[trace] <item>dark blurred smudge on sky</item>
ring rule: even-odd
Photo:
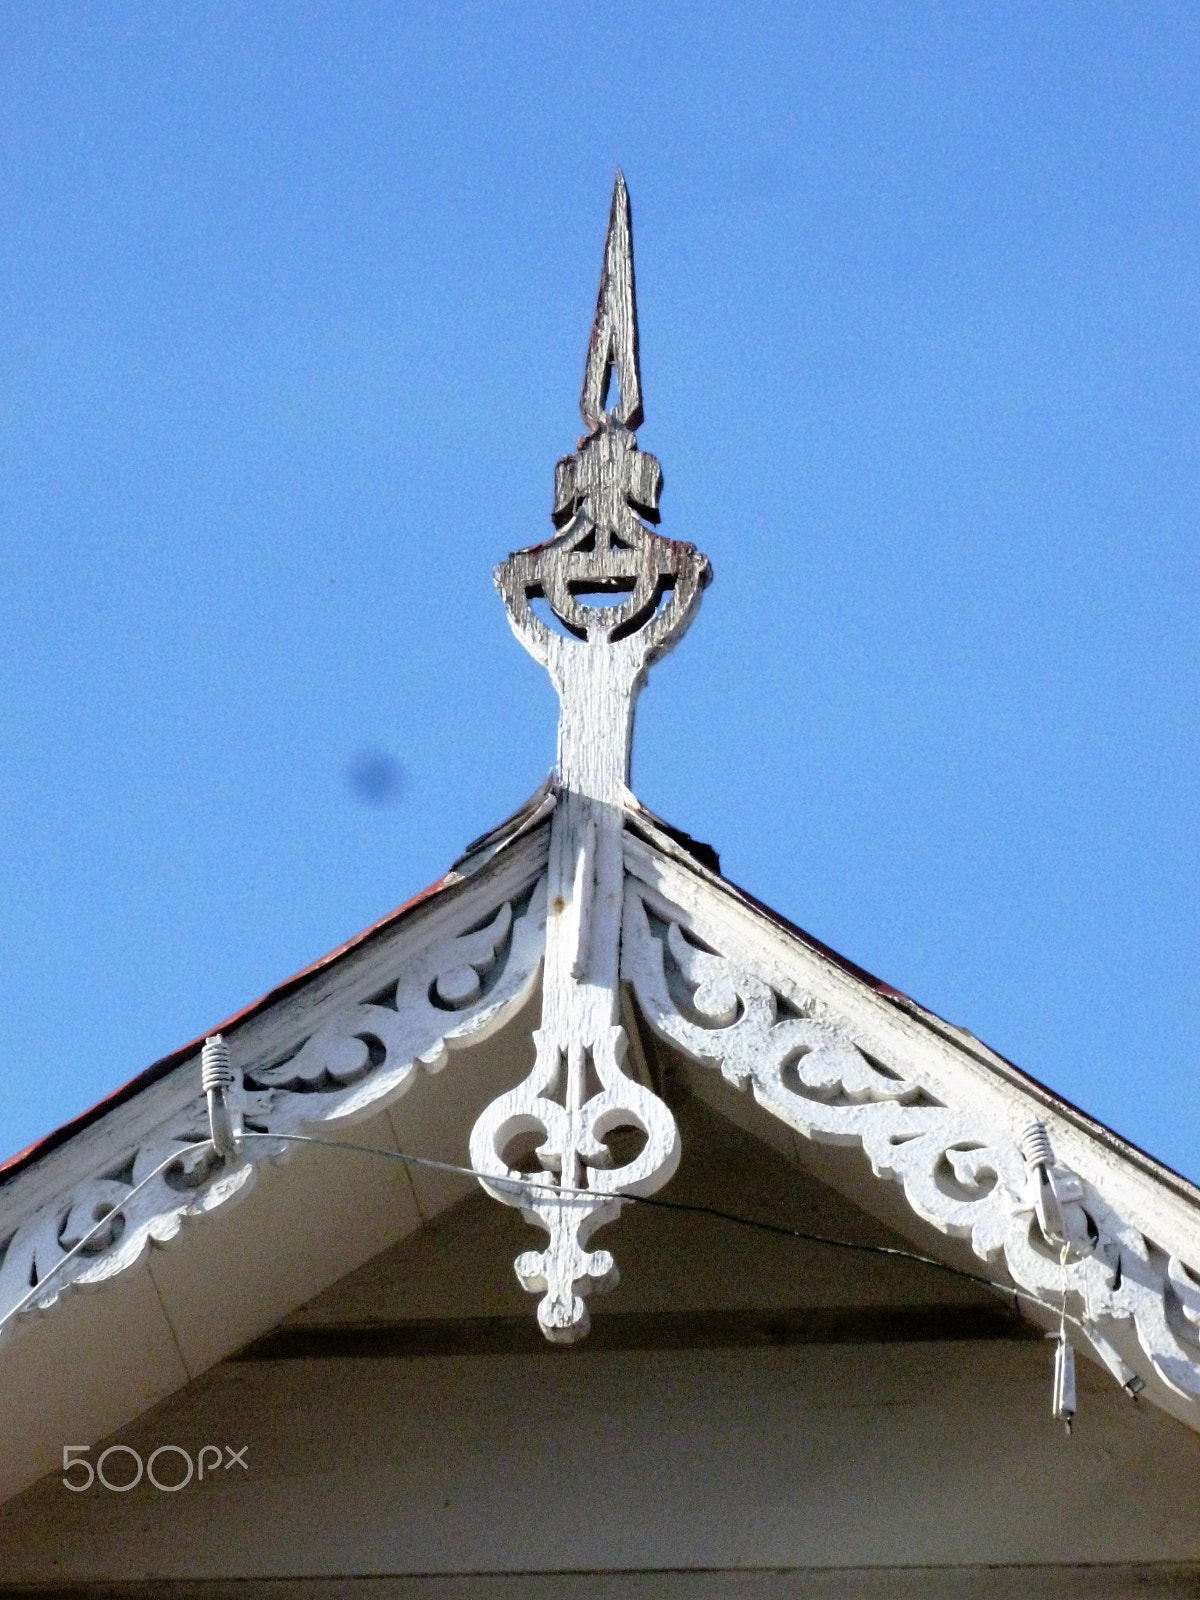
[[[405,788],[405,774],[399,762],[387,752],[378,748],[367,748],[358,751],[351,757],[346,770],[347,782],[351,793],[357,800],[376,807],[394,806],[402,798]]]

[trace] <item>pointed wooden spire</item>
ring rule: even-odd
[[[630,202],[622,171],[618,169],[613,190],[596,309],[588,349],[579,410],[591,432],[611,421],[636,430],[642,419],[642,412]],[[608,392],[614,378],[618,389],[617,404],[608,408]]]
[[[662,474],[657,459],[639,449],[632,428],[641,418],[630,201],[622,172],[618,171],[611,201],[599,292],[589,343],[580,405],[590,430],[556,466],[552,517],[559,534],[513,553],[496,568],[496,582],[519,640],[549,669],[561,699],[558,781],[594,800],[620,805],[627,799],[633,710],[649,664],[670,650],[687,629],[712,574],[707,559],[691,544],[662,537],[648,523],[657,522]],[[545,600],[557,624],[552,627],[531,605]],[[610,409],[605,406],[613,379],[620,389]],[[580,642],[596,647],[580,653]]]

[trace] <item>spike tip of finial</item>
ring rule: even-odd
[[[642,420],[642,411],[630,201],[623,174],[618,168],[613,190],[596,308],[588,348],[579,410],[592,433],[612,423],[635,430]],[[615,379],[618,391],[617,404],[608,407],[608,392]]]

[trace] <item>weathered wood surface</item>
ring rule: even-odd
[[[747,1090],[769,1118],[811,1143],[861,1149],[873,1176],[900,1187],[910,1216],[943,1236],[960,1266],[1020,1290],[1024,1313],[1057,1330],[1064,1307],[1070,1338],[1131,1392],[1140,1392],[1196,1428],[1200,1398],[1200,1283],[1193,1265],[1200,1257],[1196,1220],[1058,1117],[1052,1120],[1071,1234],[1087,1243],[1064,1254],[1048,1244],[1038,1220],[1035,1177],[1022,1153],[1020,1133],[1037,1103],[1013,1076],[972,1060],[959,1041],[940,1038],[913,1016],[775,931],[733,893],[697,894],[694,870],[681,870],[628,835],[622,974],[636,995],[640,1014],[655,1032],[738,1090]]]
[[[1030,1081],[974,1040],[804,941],[661,834],[628,791],[634,707],[649,664],[683,636],[711,574],[701,553],[654,531],[662,472],[633,436],[642,408],[628,196],[617,181],[580,403],[589,432],[555,470],[554,537],[503,562],[496,579],[520,642],[547,667],[562,699],[556,784],[460,863],[452,885],[391,937],[330,965],[240,1027],[230,1041],[256,1124],[276,1134],[369,1120],[383,1142],[461,1163],[468,1129],[441,1145],[452,1098],[428,1099],[429,1076],[462,1050],[464,1080],[486,1068],[487,1090],[462,1113],[467,1123],[488,1100],[469,1145],[476,1173],[549,1235],[545,1249],[523,1252],[518,1269],[550,1338],[569,1342],[587,1329],[586,1292],[616,1281],[612,1257],[589,1242],[629,1195],[652,1193],[673,1173],[681,1144],[673,1115],[626,1052],[632,1009],[621,1010],[621,971],[651,1028],[697,1063],[697,1080],[747,1089],[721,1108],[733,1119],[754,1110],[757,1136],[817,1167],[830,1144],[857,1153],[866,1205],[897,1206],[905,1227],[959,1263],[1013,1278],[1033,1299],[1033,1315],[1055,1323],[1064,1291],[1073,1327],[1122,1384],[1135,1371],[1156,1403],[1197,1428],[1200,1391],[1200,1231],[1195,1190]],[[56,1311],[36,1340],[3,1340],[3,1419],[12,1445],[0,1481],[12,1488],[44,1469],[65,1434],[95,1439],[276,1320],[318,1284],[427,1219],[472,1181],[460,1175],[367,1178],[327,1152],[299,1155],[272,1171],[281,1149],[264,1145],[233,1171],[202,1163],[128,1202],[134,1179],[205,1128],[194,1061],[41,1159],[0,1192],[0,1314],[44,1281],[31,1312]],[[1020,1154],[1019,1126],[1032,1115],[1048,1118],[1077,1237],[1096,1247],[1065,1265],[1046,1246]],[[502,1186],[532,1136],[546,1189],[535,1202]],[[105,1235],[51,1280],[69,1245],[101,1214],[112,1218]],[[544,971],[535,1067],[529,1072],[530,1009]],[[631,1129],[643,1145],[613,1166],[615,1136]],[[496,1031],[520,1013],[521,1051]],[[183,1251],[153,1251],[204,1220]],[[75,1303],[73,1286],[105,1287],[106,1295]],[[215,1276],[233,1288],[214,1298],[206,1289]],[[116,1368],[109,1351],[135,1352]],[[251,1192],[262,1157],[267,1179]]]
[[[561,701],[556,779],[560,798],[552,820],[542,1015],[535,1067],[527,1079],[486,1110],[472,1134],[471,1161],[497,1199],[519,1208],[549,1235],[545,1250],[524,1252],[515,1265],[522,1284],[542,1296],[537,1315],[547,1338],[571,1342],[589,1328],[585,1295],[614,1285],[618,1270],[609,1251],[590,1249],[591,1234],[619,1213],[621,1194],[650,1194],[671,1178],[679,1158],[679,1135],[667,1105],[623,1068],[627,1040],[618,1020],[619,955],[624,871],[622,843],[635,704],[650,662],[673,646],[689,625],[711,572],[695,547],[663,539],[638,514],[656,514],[661,474],[656,460],[638,450],[632,431],[642,415],[629,201],[620,173],[613,194],[596,312],[589,342],[580,410],[590,431],[556,468],[554,518],[562,530],[549,542],[515,553],[497,569],[496,580],[518,639],[549,671]],[[539,1196],[517,1194],[501,1181],[518,1175],[511,1153],[533,1134],[547,1189]],[[607,1139],[619,1129],[635,1129],[645,1142],[634,1157],[614,1166]],[[531,602],[545,599],[562,632],[539,618]],[[619,394],[606,410],[613,379]]]
[[[588,430],[595,432],[608,420],[636,430],[642,419],[642,411],[631,214],[624,174],[618,171],[613,192],[597,304],[587,354],[580,409]],[[608,408],[610,381],[615,378],[618,385],[619,404]]]

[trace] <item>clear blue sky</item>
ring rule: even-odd
[[[717,574],[695,627],[642,697],[633,783],[646,804],[719,848],[729,877],[1198,1179],[1197,644],[1200,423],[1200,11],[1161,3],[532,5],[57,3],[0,6],[0,485],[3,735],[0,751],[0,1149],[13,1151],[396,905],[529,794],[552,764],[555,715],[549,683],[509,635],[490,570],[509,550],[548,535],[553,463],[579,432],[576,404],[613,169],[623,163],[633,199],[646,416],[640,442],[664,463],[663,531],[703,547]]]

